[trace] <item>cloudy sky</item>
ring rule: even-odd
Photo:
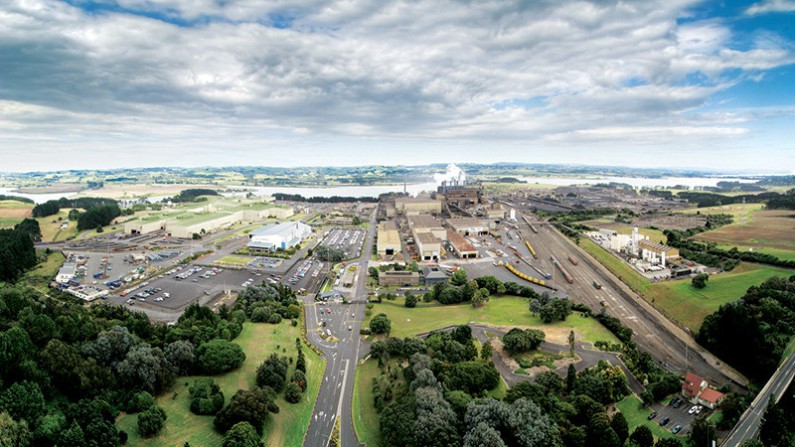
[[[503,162],[606,164],[795,172],[795,0],[721,1],[664,0],[526,1],[274,0],[7,0],[0,2],[0,171],[159,166],[426,164],[432,162]]]

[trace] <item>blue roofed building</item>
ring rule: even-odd
[[[288,249],[294,247],[311,234],[311,227],[303,222],[287,222],[270,224],[252,231],[249,235],[250,240],[247,246],[250,253],[254,253],[273,252],[279,249]]]

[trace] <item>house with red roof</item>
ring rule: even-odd
[[[699,376],[688,372],[685,376],[682,385],[682,394],[686,400],[693,404],[703,405],[711,409],[716,408],[724,398],[724,394],[708,387],[708,382]]]

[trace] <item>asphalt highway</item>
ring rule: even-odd
[[[750,406],[743,414],[738,422],[721,445],[730,447],[743,445],[745,441],[755,438],[757,432],[759,428],[771,397],[777,402],[789,386],[795,375],[795,355],[790,355],[775,372],[762,390],[756,397]]]
[[[304,296],[304,303],[307,310],[307,330],[309,342],[321,349],[327,361],[324,376],[304,443],[305,447],[325,447],[328,443],[337,417],[340,417],[340,437],[341,445],[346,447],[359,445],[353,426],[352,411],[352,400],[355,371],[360,356],[360,337],[359,333],[364,316],[366,299],[365,282],[370,251],[365,248],[372,246],[376,226],[375,211],[371,217],[370,226],[364,244],[363,256],[357,261],[358,267],[356,281],[349,296],[350,304],[338,302],[323,304],[314,302],[313,296]]]

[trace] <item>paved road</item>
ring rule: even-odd
[[[736,425],[727,437],[721,444],[723,446],[738,446],[743,444],[747,440],[755,438],[771,396],[777,403],[789,386],[795,375],[795,355],[790,355],[774,373],[760,393],[756,397],[750,406],[743,414]]]
[[[619,357],[617,353],[588,349],[586,343],[575,343],[575,354],[581,359],[574,364],[576,369],[580,371],[597,365],[601,359],[612,365],[617,365],[621,368],[628,380],[628,384],[631,390],[639,395],[644,391],[643,387]],[[508,386],[512,387],[520,382],[532,379],[532,376],[516,374],[503,360],[499,353],[495,350],[492,355],[492,360]],[[475,323],[470,323],[474,337],[483,343],[489,340],[487,332],[501,336],[508,331],[486,325]],[[570,347],[543,341],[540,350],[553,353],[567,352]],[[564,378],[568,375],[568,365],[558,368],[555,372]]]
[[[560,262],[565,263],[568,271],[574,279],[573,285],[562,280],[559,270],[554,272],[553,281],[558,286],[565,289],[575,302],[582,302],[597,310],[601,308],[602,300],[606,303],[608,312],[621,320],[623,324],[633,329],[635,341],[640,348],[650,353],[652,357],[667,369],[681,374],[690,371],[704,377],[712,384],[719,387],[725,384],[746,386],[747,379],[720,361],[696,343],[690,335],[667,319],[589,255],[549,225],[537,225],[539,233],[533,233],[523,221],[520,225],[523,233],[535,247],[539,255],[539,261],[548,264],[549,256],[554,254]],[[574,267],[567,259],[567,254],[572,254],[581,261]],[[601,290],[596,290],[592,283],[596,280],[602,285]],[[552,265],[544,265],[550,272],[554,269]]]
[[[309,341],[322,350],[327,360],[324,376],[304,443],[305,447],[325,447],[328,443],[337,415],[341,423],[340,429],[341,445],[347,447],[359,445],[353,426],[352,405],[355,371],[360,355],[360,339],[359,332],[364,317],[366,297],[365,285],[369,256],[368,247],[372,246],[375,229],[375,212],[372,213],[370,225],[364,245],[363,256],[357,261],[358,271],[355,285],[352,289],[349,298],[354,304],[331,303],[325,306],[314,302],[312,296],[303,297],[307,313],[307,328]],[[332,342],[321,337],[321,331],[327,331],[340,340]],[[326,327],[321,326],[322,321],[326,321]]]

